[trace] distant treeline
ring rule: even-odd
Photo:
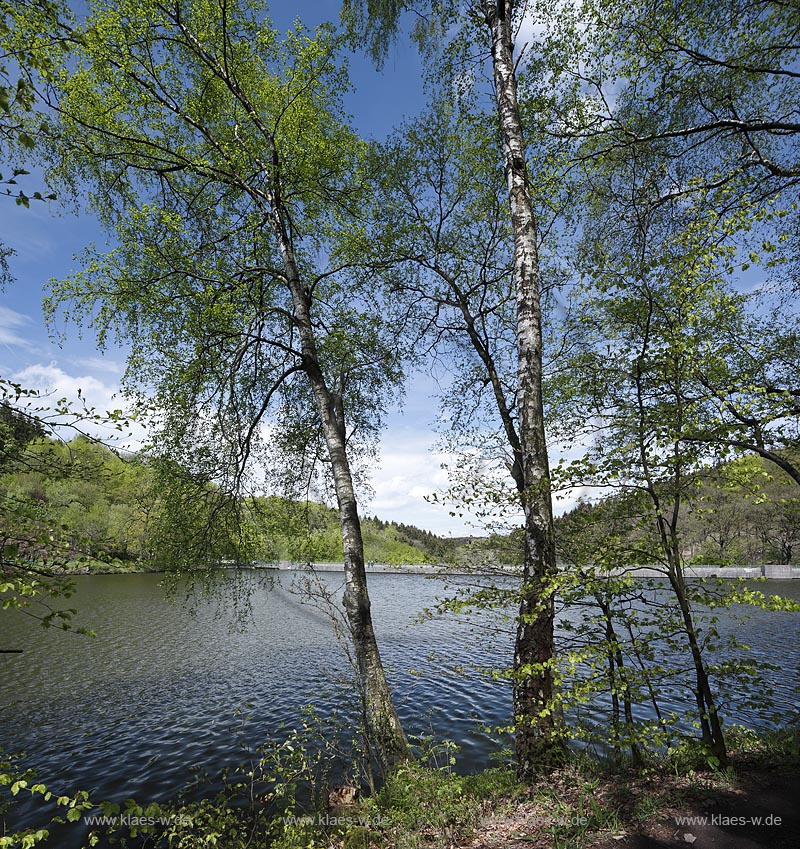
[[[205,503],[195,493],[188,500],[185,521],[164,514],[175,511],[175,499],[164,488],[162,471],[155,463],[134,454],[121,455],[102,444],[79,435],[67,443],[45,436],[41,426],[6,405],[0,405],[0,488],[5,508],[0,522],[10,526],[23,512],[43,528],[49,528],[68,541],[74,557],[97,559],[96,568],[159,568],[168,557],[164,542],[170,530],[189,537],[193,528],[202,536],[209,522],[230,527],[230,513],[221,511],[215,518],[212,498]],[[239,532],[246,539],[248,556],[255,560],[342,561],[343,550],[337,511],[321,504],[271,496],[249,499],[235,517],[248,526]],[[433,563],[451,558],[458,544],[412,525],[389,523],[374,517],[361,522],[367,560],[395,565]],[[235,558],[235,546],[226,552],[224,543],[211,548]],[[15,535],[11,526],[0,529],[8,537]]]
[[[0,491],[4,504],[3,525],[13,524],[22,512],[68,541],[72,554],[99,569],[161,568],[169,559],[169,537],[200,538],[212,521],[224,528],[230,517],[222,512],[214,519],[214,506],[194,496],[186,499],[184,522],[169,514],[181,511],[166,495],[162,477],[153,463],[134,454],[122,455],[81,435],[65,443],[46,436],[36,421],[0,404]],[[796,485],[783,473],[756,457],[737,459],[708,470],[691,502],[683,506],[684,557],[689,563],[736,564],[787,563],[800,561],[800,502]],[[250,499],[235,518],[247,527],[237,532],[246,539],[247,556],[253,560],[341,561],[342,541],[337,511],[321,504],[271,496]],[[633,492],[583,504],[555,520],[560,560],[565,563],[615,557],[621,562],[645,562],[644,551],[653,550],[652,525],[640,497]],[[385,521],[374,515],[362,521],[366,560],[394,565],[430,563],[520,563],[522,555],[522,533],[476,538],[445,538],[411,525]],[[236,560],[241,548],[218,541],[211,549]],[[12,528],[5,527],[4,538],[13,537]]]
[[[700,477],[690,499],[681,506],[681,543],[683,560],[689,564],[734,565],[786,564],[800,562],[800,490],[791,478],[774,465],[756,456],[747,456],[719,464]],[[658,551],[652,512],[644,493],[632,490],[592,504],[582,504],[556,520],[556,532],[561,562],[590,562],[598,556],[634,563],[647,562],[646,552]]]

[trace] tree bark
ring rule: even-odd
[[[530,194],[524,135],[518,104],[511,27],[513,0],[505,0],[496,6],[488,5],[486,21],[491,31],[493,71],[514,239],[514,276],[516,292],[519,396],[519,438],[521,443],[525,540],[521,598],[515,648],[513,681],[518,773],[526,781],[541,773],[562,763],[566,747],[559,732],[554,700],[554,620],[553,581],[556,569],[549,466],[545,436],[542,390],[543,348],[536,219]]]
[[[725,768],[728,764],[727,747],[721,721],[701,650],[697,637],[697,632],[685,584],[685,579],[678,552],[673,550],[670,554],[668,564],[668,577],[679,606],[695,672],[695,693],[703,742],[718,760],[718,767]]]
[[[376,756],[385,775],[391,772],[397,765],[410,758],[410,750],[391,696],[373,627],[366,575],[363,542],[356,498],[346,446],[346,431],[343,405],[328,386],[320,364],[311,316],[311,297],[302,284],[292,245],[280,211],[274,211],[272,225],[278,239],[294,310],[294,318],[301,344],[304,370],[309,378],[315,399],[332,470],[342,532],[345,576],[344,608],[352,639],[368,732],[376,748]]]
[[[345,579],[344,606],[353,643],[360,681],[367,722],[371,738],[376,745],[378,758],[385,775],[409,757],[408,745],[389,690],[372,623],[370,602],[367,585],[363,542],[359,515],[346,448],[344,419],[336,415],[336,405],[317,363],[309,363],[307,370],[317,402],[332,468],[342,530]]]
[[[612,710],[615,751],[619,754],[620,746],[619,721],[619,700],[617,689],[621,690],[623,697],[623,707],[626,727],[629,738],[628,743],[631,756],[631,762],[635,769],[642,765],[642,759],[636,737],[631,698],[631,689],[627,668],[613,621],[611,603],[598,592],[594,592],[594,597],[603,615],[606,626],[605,638],[609,669],[609,679],[612,692]]]

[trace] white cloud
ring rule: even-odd
[[[25,386],[54,397],[77,398],[80,394],[91,405],[111,409],[115,406],[112,402],[118,389],[116,385],[105,384],[95,376],[88,374],[77,376],[67,374],[54,360],[47,364],[39,363],[27,366],[15,374],[15,378]]]
[[[30,348],[31,344],[25,336],[19,334],[21,331],[30,329],[33,323],[30,317],[4,306],[0,306],[0,344],[25,348]]]
[[[71,426],[104,440],[132,450],[140,447],[145,435],[142,427],[134,424],[120,431],[112,424],[92,419],[96,415],[101,419],[114,410],[124,409],[124,401],[119,394],[119,386],[116,380],[107,381],[89,373],[74,375],[67,373],[55,360],[47,364],[39,363],[28,365],[11,375],[24,389],[39,392],[39,397],[31,404],[51,423],[65,427]],[[59,415],[56,411],[62,405],[62,399],[69,408],[69,413]],[[111,371],[110,364],[106,364],[107,371]]]
[[[519,26],[514,38],[515,58],[519,57],[519,51],[523,49],[527,46],[534,45],[539,42],[547,32],[547,25],[530,10],[520,22]]]
[[[101,371],[113,374],[117,379],[121,376],[125,369],[125,363],[121,362],[101,356],[96,356],[92,357],[83,357],[76,361],[81,368],[86,368],[93,372]]]
[[[373,471],[370,481],[376,495],[362,507],[365,514],[376,515],[384,521],[395,521],[415,525],[442,535],[481,535],[486,532],[478,520],[466,513],[463,517],[450,515],[451,505],[432,503],[426,499],[435,493],[442,494],[451,483],[444,463],[455,469],[458,464],[456,455],[436,450],[437,435],[424,420],[424,412],[430,412],[430,404],[417,402],[425,395],[422,383],[411,384],[415,395],[409,398],[409,414],[395,418],[382,434],[380,446],[380,463]],[[561,460],[571,461],[580,458],[587,450],[589,437],[561,443],[552,443],[549,448],[552,468]],[[554,495],[553,507],[555,515],[559,515],[573,508],[581,498],[597,497],[598,492],[586,487],[574,487]]]
[[[435,493],[444,491],[449,484],[447,472],[441,468],[448,456],[434,449],[435,434],[425,430],[413,431],[406,428],[396,429],[390,428],[385,431],[381,440],[380,465],[373,472],[371,482],[376,494],[364,511],[376,515],[384,521],[395,521],[413,525],[442,534],[462,535],[477,532],[462,520],[451,516],[447,507],[425,500]]]

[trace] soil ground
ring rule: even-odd
[[[604,777],[588,794],[586,788],[578,790],[573,783],[554,775],[544,793],[541,787],[512,808],[510,813],[488,816],[473,839],[458,844],[459,849],[600,849],[673,849],[680,846],[695,849],[798,849],[800,845],[800,767],[791,764],[768,769],[740,764],[728,775],[694,775],[687,778],[662,774],[643,777]],[[585,823],[579,820],[583,812]]]

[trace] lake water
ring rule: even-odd
[[[96,798],[164,800],[173,796],[201,771],[213,776],[243,760],[243,749],[253,748],[282,725],[297,725],[304,705],[313,705],[322,716],[339,709],[347,717],[359,712],[351,672],[326,615],[291,591],[297,573],[271,573],[274,586],[251,586],[252,616],[244,631],[232,627],[233,592],[221,606],[199,599],[191,610],[180,595],[175,603],[166,600],[157,574],[81,577],[70,605],[79,609],[80,621],[98,633],[95,639],[42,628],[16,611],[0,612],[0,648],[23,648],[25,653],[0,655],[0,750],[25,752],[42,780],[59,792],[88,788]],[[510,721],[509,685],[475,673],[474,667],[506,666],[511,655],[511,626],[498,614],[487,614],[471,625],[454,616],[418,621],[420,614],[446,592],[444,580],[412,575],[375,574],[369,580],[377,634],[403,724],[410,734],[452,739],[460,745],[459,769],[484,768],[503,743],[486,728]],[[795,714],[800,656],[800,614],[752,611],[746,620],[739,609],[723,612],[719,630],[734,630],[751,648],[754,659],[777,662],[783,671],[771,678],[779,713]],[[770,582],[757,588],[800,600],[800,582]],[[757,711],[737,718],[757,727],[775,720]],[[337,596],[342,574],[319,576]],[[259,575],[243,573],[240,580],[255,585]],[[245,723],[239,710],[253,718]]]

